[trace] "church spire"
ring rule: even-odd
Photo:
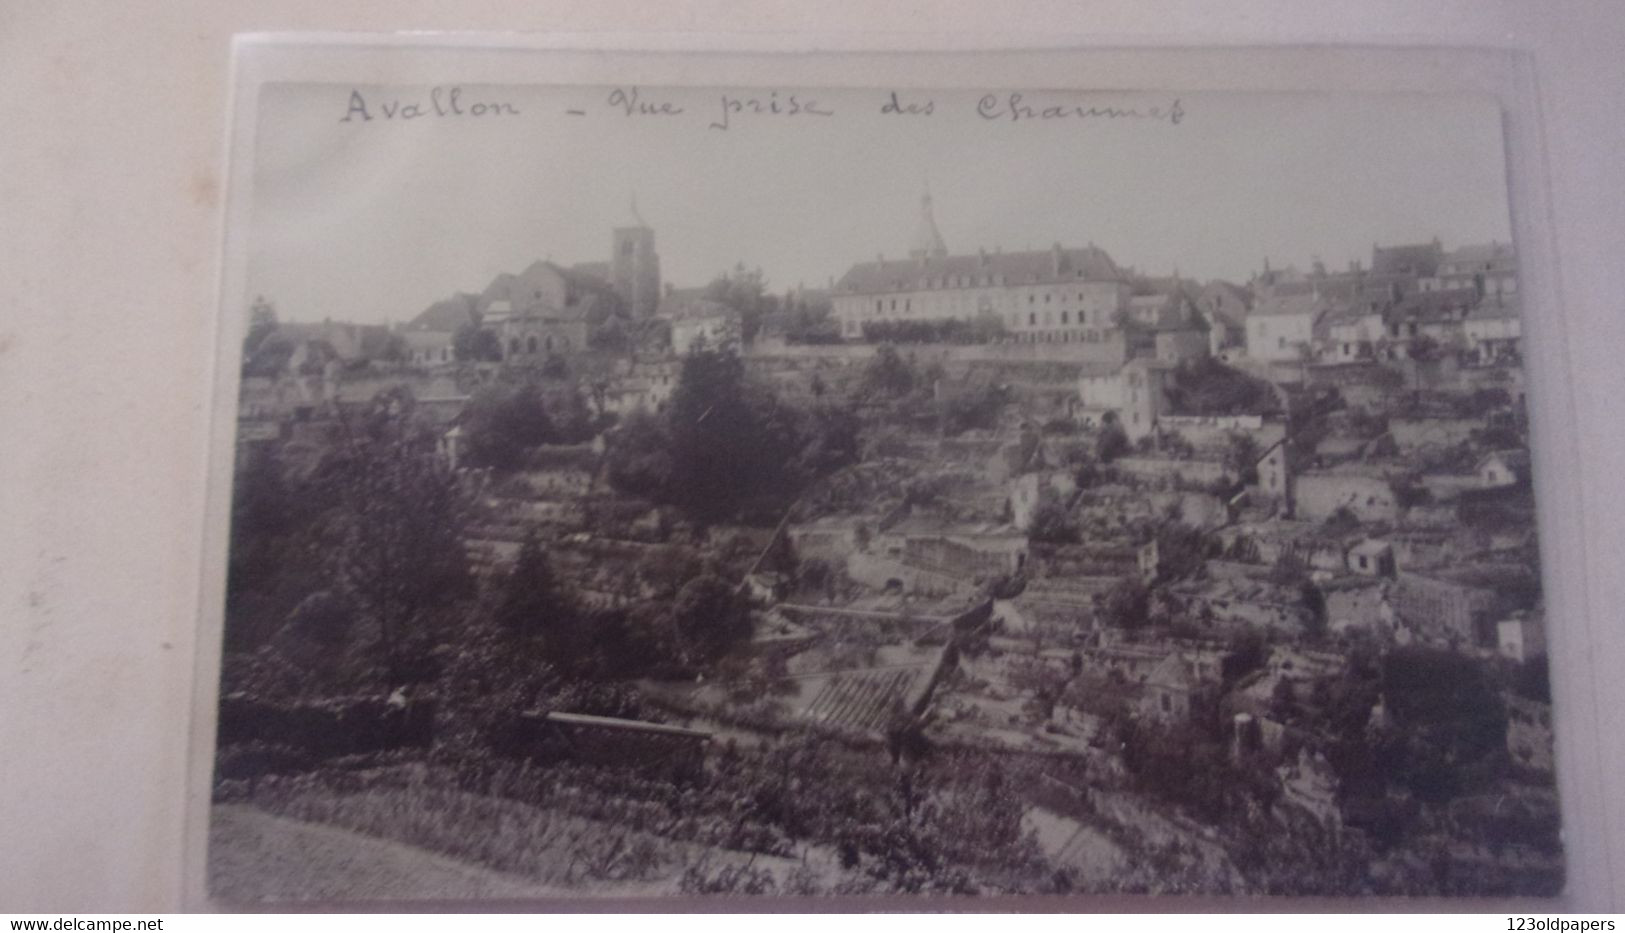
[[[948,253],[946,245],[935,223],[932,205],[932,199],[928,184],[921,198],[920,215],[910,249],[910,257],[918,260],[947,258]]]

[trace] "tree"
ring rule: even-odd
[[[1143,627],[1149,621],[1149,591],[1141,581],[1132,577],[1125,577],[1117,582],[1105,595],[1102,606],[1102,618],[1108,626],[1121,629],[1133,629]]]
[[[1327,605],[1325,595],[1313,581],[1305,580],[1299,587],[1299,597],[1306,614],[1304,629],[1305,636],[1312,640],[1320,640],[1326,635],[1328,624]]]
[[[900,357],[895,347],[887,344],[879,347],[864,371],[863,383],[869,394],[897,397],[907,395],[916,385],[916,375],[912,366]]]
[[[1392,756],[1392,777],[1423,799],[1434,803],[1459,794],[1471,774],[1470,765],[1505,753],[1506,711],[1498,693],[1478,661],[1446,651],[1403,647],[1386,655],[1381,662],[1382,694],[1397,731],[1397,746],[1385,751]]]
[[[333,578],[342,582],[366,616],[375,624],[382,660],[394,684],[420,679],[422,663],[432,645],[431,622],[436,612],[450,607],[471,593],[472,583],[462,538],[467,506],[454,477],[433,454],[432,446],[406,432],[404,418],[373,433],[352,432],[329,475],[337,500],[334,518],[336,545],[331,552]]]
[[[501,362],[502,352],[500,341],[496,334],[473,321],[469,321],[458,327],[453,336],[453,348],[456,359],[461,362]]]
[[[734,309],[740,315],[741,343],[748,344],[754,340],[760,328],[763,317],[777,311],[778,299],[768,293],[766,279],[760,269],[748,270],[739,262],[731,272],[718,277],[706,286],[705,297]]]
[[[790,465],[797,483],[804,484],[858,462],[861,458],[861,423],[857,415],[850,408],[820,404],[805,413],[797,430],[801,447]]]
[[[1034,512],[1029,533],[1032,540],[1052,544],[1075,544],[1081,540],[1080,529],[1067,510],[1064,502],[1051,495],[1045,495]]]
[[[809,593],[818,593],[828,596],[832,595],[833,586],[836,579],[835,570],[827,560],[814,557],[800,562],[798,566],[797,581],[799,590]]]
[[[1426,335],[1417,335],[1409,340],[1406,349],[1406,354],[1409,359],[1421,362],[1431,362],[1441,359],[1445,351],[1433,337]]]
[[[273,447],[249,447],[240,461],[234,482],[225,612],[225,637],[228,650],[253,649],[265,641],[299,601],[309,594],[311,583],[322,579],[320,551],[312,541],[319,516],[330,506],[330,497],[322,487],[289,475]]]
[[[516,386],[492,386],[479,390],[468,403],[463,426],[466,446],[466,462],[471,466],[510,470],[518,468],[527,449],[554,439],[555,430],[537,387],[529,382]]]
[[[943,404],[944,430],[950,437],[972,429],[989,429],[996,426],[998,417],[1003,408],[1005,400],[1003,392],[995,386],[983,385],[968,391],[953,393]]]
[[[669,612],[671,630],[675,637],[674,646],[678,660],[684,664],[704,663],[714,660],[751,635],[751,624],[747,603],[738,595],[736,587],[717,576],[706,574],[691,580],[680,589]]]
[[[1213,358],[1204,358],[1176,371],[1171,384],[1166,389],[1170,411],[1179,414],[1205,415],[1262,414],[1277,410],[1280,406],[1279,398],[1270,383],[1232,368]]]
[[[687,356],[667,413],[671,446],[672,475],[667,497],[705,521],[727,516],[754,498],[766,495],[781,497],[791,488],[787,469],[799,446],[793,413],[783,408],[774,396],[747,386],[742,362],[732,350],[699,350]]]
[[[1258,477],[1256,466],[1260,458],[1258,446],[1252,435],[1239,431],[1228,434],[1228,443],[1225,453],[1225,467],[1244,485],[1251,485],[1257,483]]]
[[[663,415],[634,414],[612,435],[607,452],[608,479],[620,490],[682,507],[690,516],[706,522],[741,516],[749,522],[770,516],[775,522],[785,508],[812,480],[857,461],[860,453],[859,420],[848,408],[820,404],[808,410],[783,403],[772,391],[746,381],[743,363],[731,349],[699,348],[687,355],[670,403]]]
[[[354,635],[354,608],[342,595],[323,589],[312,592],[295,606],[272,642],[280,658],[293,664],[299,669],[304,687],[325,690],[335,688]]]
[[[494,615],[497,622],[520,637],[539,639],[549,660],[562,665],[574,660],[576,647],[573,626],[575,608],[557,579],[534,533],[528,533],[522,543],[514,564],[502,582],[499,600]]]
[[[552,434],[546,442],[571,444],[587,442],[594,436],[594,414],[584,395],[573,386],[560,391],[555,391],[545,401],[545,411],[552,426]]]
[[[1215,556],[1218,549],[1217,544],[1199,529],[1179,521],[1164,522],[1157,532],[1158,577],[1163,580],[1176,580],[1192,576],[1202,570],[1208,557]]]
[[[1131,451],[1131,444],[1126,432],[1114,416],[1108,416],[1103,422],[1096,440],[1096,459],[1104,465]]]
[[[658,600],[672,600],[686,582],[705,574],[707,570],[706,563],[697,552],[690,548],[674,543],[649,549],[639,561],[635,569],[637,578],[651,595]]]
[[[799,306],[789,315],[784,331],[787,342],[795,344],[831,344],[840,342],[839,328],[831,313],[832,308],[827,304],[811,307],[804,304]]]
[[[613,485],[624,492],[666,502],[671,485],[674,467],[671,451],[672,444],[664,419],[640,410],[629,415],[611,435],[606,454],[608,477]]]

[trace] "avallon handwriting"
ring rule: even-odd
[[[512,103],[500,100],[465,101],[463,88],[454,86],[449,88],[435,87],[430,90],[427,98],[410,99],[397,97],[377,100],[370,106],[366,97],[359,90],[351,89],[346,112],[339,122],[368,122],[375,119],[392,120],[411,120],[423,118],[436,118],[517,116],[521,113]]]

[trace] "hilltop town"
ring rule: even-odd
[[[268,296],[255,302],[243,356],[216,799],[405,842],[549,883],[596,892],[780,893],[1023,892],[1538,894],[1562,885],[1516,255],[1509,244],[1373,244],[1369,259],[1336,269],[1263,263],[1246,281],[1200,281],[1123,266],[1100,245],[951,252],[924,197],[904,253],[858,258],[817,287],[782,288],[743,266],[702,284],[663,279],[654,229],[637,214],[608,234],[609,256],[568,266],[545,261],[438,298],[398,327],[285,321]]]

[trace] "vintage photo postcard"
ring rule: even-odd
[[[1510,215],[1501,105],[1486,95],[1073,90],[971,84],[933,86],[266,82],[256,88],[238,242],[245,271],[222,307],[244,338],[230,349],[236,440],[215,467],[231,476],[218,696],[206,866],[210,895],[228,901],[651,897],[1188,894],[1532,896],[1564,885],[1523,357],[1527,303]]]

